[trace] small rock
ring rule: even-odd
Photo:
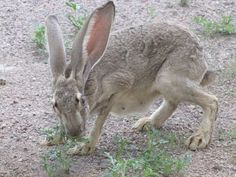
[[[105,159],[103,159],[101,160],[99,165],[101,169],[106,169],[108,165],[108,161]]]
[[[213,169],[218,171],[222,170],[222,167],[219,165],[215,165],[213,168]]]
[[[18,103],[15,99],[12,103],[13,104],[17,104]]]
[[[31,165],[31,169],[34,171],[37,170],[37,167],[33,165],[32,167]]]
[[[26,131],[27,129],[27,127],[23,127],[23,129],[21,130]]]
[[[2,124],[1,127],[1,129],[3,129],[7,127],[6,124]]]

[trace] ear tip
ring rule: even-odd
[[[114,6],[115,6],[114,2],[112,1],[108,1],[107,4]]]
[[[115,9],[115,5],[113,1],[108,1],[104,6],[104,7],[109,6],[110,6]]]
[[[48,15],[46,18],[45,22],[46,20],[46,22],[51,21],[57,21],[58,23],[58,20],[56,16],[57,15]]]

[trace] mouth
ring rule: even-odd
[[[77,116],[62,116],[60,120],[62,126],[66,135],[68,136],[75,137],[80,137],[84,135],[85,133],[85,126],[84,122],[80,116],[76,115]]]

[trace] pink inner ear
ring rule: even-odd
[[[95,61],[91,61],[93,65],[100,57],[101,57],[105,49],[107,41],[109,34],[110,25],[109,18],[103,17],[105,16],[99,16],[99,14],[96,18],[89,35],[89,38],[86,49],[87,49],[88,55],[90,59]]]

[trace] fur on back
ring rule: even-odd
[[[202,49],[199,45],[198,40],[193,34],[183,27],[174,25],[167,23],[151,23],[149,24],[141,25],[117,31],[111,34],[107,49],[103,56],[102,60],[96,65],[92,69],[84,88],[84,93],[88,98],[88,102],[90,106],[108,101],[112,95],[116,97],[112,111],[121,113],[122,112],[126,113],[132,111],[137,111],[146,104],[148,108],[148,103],[153,101],[157,92],[152,86],[158,74],[162,70],[169,70],[173,72],[178,72],[178,74],[200,83],[207,69],[206,63],[202,54]],[[175,60],[168,60],[168,56],[176,54]],[[119,108],[115,108],[117,104]],[[129,109],[125,107],[133,107]]]

